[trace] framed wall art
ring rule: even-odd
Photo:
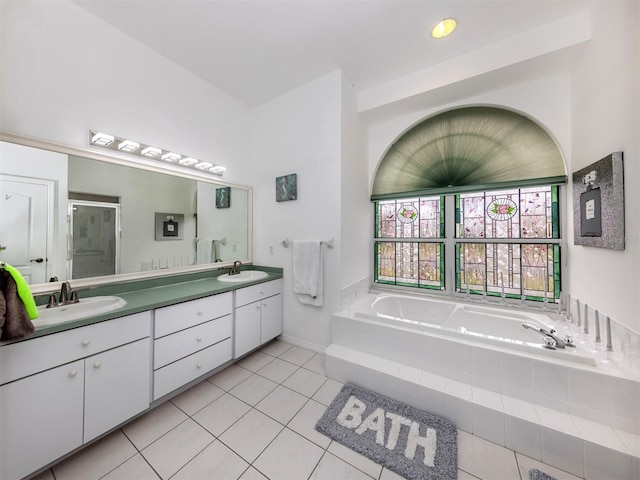
[[[280,202],[292,200],[297,200],[297,174],[290,174],[284,176],[276,177],[276,201]]]
[[[155,241],[176,240],[183,240],[184,220],[184,214],[166,213],[161,213],[155,212]]]
[[[224,187],[222,188],[216,188],[216,208],[230,208],[230,187]]]
[[[574,244],[618,250],[625,250],[624,205],[623,152],[614,152],[606,157],[588,166],[573,173],[573,206],[574,228]]]

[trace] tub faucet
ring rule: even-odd
[[[567,346],[574,346],[570,341],[566,341],[562,339],[555,335],[556,331],[554,329],[548,330],[538,326],[530,323],[525,322],[521,325],[526,329],[530,329],[537,332],[542,335],[545,339],[545,346],[550,348],[554,347],[559,348],[564,348]],[[546,339],[554,340],[552,341],[548,340]]]
[[[51,308],[59,306],[66,305],[79,302],[77,291],[72,291],[69,281],[62,282],[62,284],[59,296],[59,301],[56,301],[56,297],[55,294],[50,294],[46,309],[47,308]]]
[[[240,273],[240,266],[242,266],[242,263],[239,261],[235,261],[232,268],[229,271],[229,275],[235,275]]]

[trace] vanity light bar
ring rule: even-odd
[[[206,161],[202,161],[173,152],[164,150],[153,146],[145,145],[123,138],[119,138],[109,134],[89,130],[89,141],[90,145],[99,146],[107,149],[114,150],[148,158],[152,158],[211,173],[217,175],[222,176],[226,168]]]
[[[140,146],[138,143],[128,140],[126,140],[118,144],[118,149],[122,151],[128,152],[132,152],[136,151],[139,147]]]

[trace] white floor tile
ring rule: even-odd
[[[257,404],[255,408],[281,423],[285,425],[293,418],[308,400],[308,398],[294,391],[279,385],[263,399]]]
[[[327,406],[330,404],[345,384],[329,378],[312,397],[315,400]]]
[[[276,358],[258,371],[257,373],[277,383],[281,383],[298,369],[299,367],[295,365]]]
[[[118,430],[84,449],[53,467],[53,472],[57,480],[100,478],[116,468],[130,458],[137,454],[136,449],[121,431]]]
[[[328,378],[311,371],[301,368],[284,381],[282,384],[308,397],[312,397],[325,382]]]
[[[338,479],[345,480],[350,480],[354,479],[359,480],[372,480],[369,476],[342,460],[326,452],[309,478],[315,480],[334,480]],[[401,479],[401,477],[396,478]]]
[[[383,468],[380,476],[380,480],[401,480],[404,478],[392,471],[386,468]]]
[[[257,469],[271,479],[289,479],[296,480],[308,478],[318,463],[324,452],[321,448],[292,431],[285,428],[257,459],[254,464]]]
[[[135,446],[140,451],[187,419],[187,415],[171,402],[165,402],[132,422],[122,427],[123,432]]]
[[[309,360],[315,355],[315,352],[295,346],[293,346],[280,355],[279,356],[281,359],[297,365],[301,366]]]
[[[457,480],[480,480],[476,477],[462,470],[458,469],[458,476]],[[522,477],[523,479],[528,480],[529,478],[527,473],[527,477]]]
[[[228,391],[252,375],[252,372],[236,365],[237,364],[232,364],[223,370],[208,378],[207,380],[222,389]]]
[[[269,363],[274,360],[274,357],[260,351],[257,351],[243,358],[237,362],[237,365],[251,371],[255,373]]]
[[[460,469],[480,478],[490,480],[509,480],[518,479],[520,476],[514,452],[505,448],[462,431],[458,430],[457,436],[458,450],[458,465]]]
[[[315,354],[311,359],[306,362],[303,366],[305,368],[321,375],[326,376],[325,371],[324,364],[325,356],[322,354]]]
[[[248,462],[252,463],[284,427],[273,419],[254,409],[252,409],[243,417],[219,437],[221,441]]]
[[[177,473],[173,478],[177,480],[212,479],[234,479],[239,478],[249,465],[248,463],[219,441],[215,441],[201,452]]]
[[[144,459],[141,454],[137,454],[118,467],[103,478],[103,480],[159,480],[158,476],[151,467]]]
[[[212,435],[194,421],[190,418],[144,449],[142,453],[145,458],[153,468],[163,479],[167,479],[173,475],[188,462],[192,459],[215,439]]]
[[[326,406],[312,400],[309,400],[302,408],[294,418],[289,422],[288,427],[308,439],[325,449],[330,445],[331,439],[315,430],[315,426],[317,422],[325,412]]]
[[[334,441],[332,441],[327,451],[332,454],[340,458],[373,478],[378,478],[382,470],[382,466],[374,462],[368,458]]]
[[[193,418],[196,421],[211,433],[216,436],[220,435],[251,409],[251,407],[245,403],[229,394],[226,394],[221,397],[197,413]]]
[[[569,473],[548,465],[529,457],[516,452],[515,454],[522,479],[529,480],[529,471],[534,468],[551,476],[559,480],[581,480],[580,478]]]
[[[224,394],[224,390],[212,384],[213,383],[203,381],[179,395],[170,400],[174,404],[188,415],[192,415]]]
[[[275,388],[278,384],[261,376],[254,374],[228,392],[250,405],[254,406]]]
[[[291,348],[292,346],[291,344],[278,340],[274,340],[262,348],[261,349],[262,352],[266,353],[275,357],[279,356],[283,353]]]
[[[249,467],[245,472],[239,479],[240,480],[270,480],[268,479],[254,468],[253,467]]]

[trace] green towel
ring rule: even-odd
[[[5,263],[4,267],[7,272],[11,275],[15,282],[18,290],[18,295],[25,306],[28,315],[31,320],[38,318],[39,314],[34,300],[32,294],[26,281],[20,272],[15,268]]]

